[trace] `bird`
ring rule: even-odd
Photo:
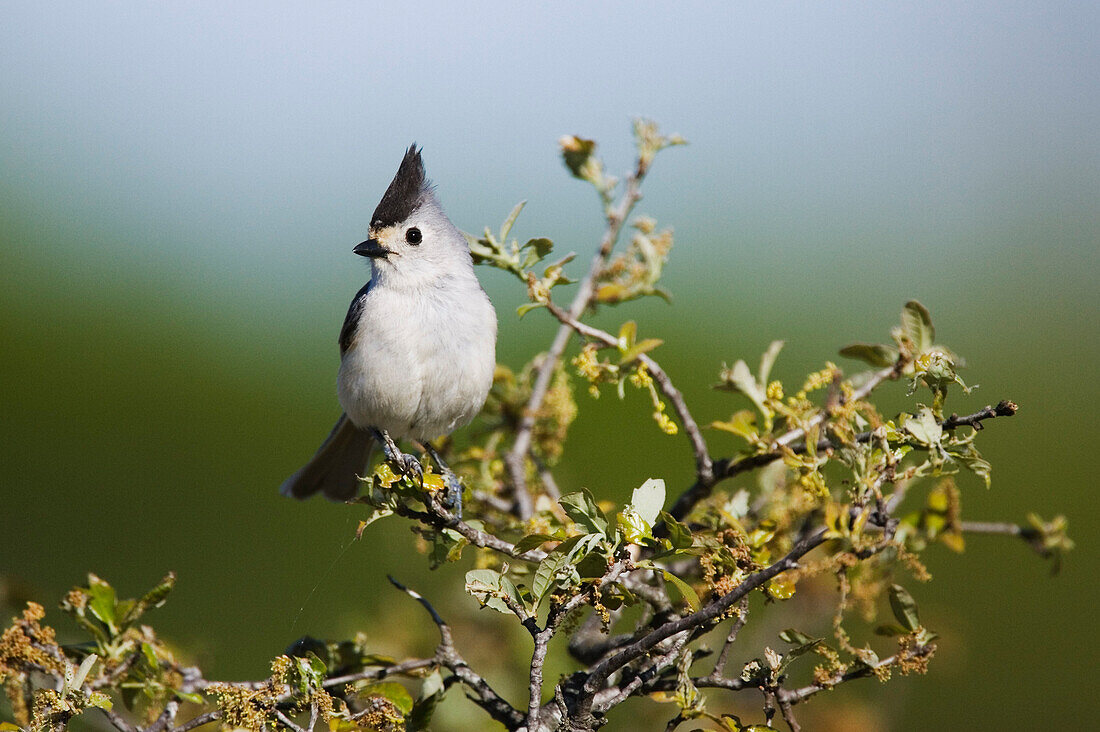
[[[425,172],[421,151],[415,143],[408,147],[397,171],[371,217],[368,237],[351,251],[370,260],[371,276],[352,300],[338,338],[340,358],[336,394],[343,411],[329,435],[309,462],[283,482],[279,492],[302,500],[318,493],[338,502],[355,498],[375,441],[381,445],[387,459],[405,473],[420,473],[419,460],[398,450],[395,439],[420,442],[448,477],[445,504],[461,517],[461,486],[429,442],[469,423],[481,411],[493,381],[497,327],[496,311],[477,278],[467,240],[446,215]]]

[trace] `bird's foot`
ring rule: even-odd
[[[445,481],[446,489],[443,506],[454,514],[455,518],[462,519],[463,488],[459,479],[429,442],[423,441],[422,445],[432,458],[440,470]]]
[[[401,475],[410,477],[422,486],[423,482],[423,468],[418,458],[412,455],[402,452],[385,430],[374,430],[374,436],[381,445],[386,459]]]

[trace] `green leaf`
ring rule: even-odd
[[[9,722],[0,722],[0,732],[23,732],[21,727]]]
[[[716,388],[726,391],[732,391],[742,393],[752,401],[763,414],[769,414],[765,403],[766,399],[765,387],[760,385],[752,375],[746,363],[742,360],[738,360],[732,367],[723,369],[720,377],[721,381]]]
[[[529,239],[520,249],[531,249],[536,255],[536,261],[543,259],[553,250],[553,243],[550,239],[543,237]]]
[[[564,541],[552,550],[543,561],[539,563],[532,581],[532,593],[536,606],[542,600],[555,581],[558,571],[569,563],[570,556],[569,552],[580,542],[583,536],[575,536]]]
[[[431,673],[422,683],[419,695],[406,721],[408,732],[419,732],[428,730],[432,717],[437,706],[444,696],[446,691],[442,676],[438,670]]]
[[[574,136],[565,136],[560,142],[562,151],[563,161],[574,177],[586,179],[584,167],[596,149],[595,141]]]
[[[919,619],[915,600],[904,588],[896,584],[892,584],[889,589],[889,601],[894,615],[900,624],[909,631],[915,631],[921,627]]]
[[[474,596],[483,607],[489,607],[500,612],[508,614],[511,612],[507,605],[500,597],[504,593],[501,582],[502,578],[501,573],[490,569],[475,569],[467,572],[465,588],[466,592]]]
[[[771,342],[768,348],[761,357],[759,376],[759,383],[767,385],[771,370],[779,353],[784,345],[784,341],[778,340]]]
[[[92,691],[88,697],[88,705],[104,710],[109,711],[113,709],[113,702],[110,696],[103,692],[99,691]]]
[[[507,238],[514,224],[520,213],[528,202],[524,200],[516,204],[506,218],[501,227],[498,240],[502,245],[506,243]]]
[[[642,519],[650,527],[654,524],[663,507],[666,495],[666,488],[664,480],[651,478],[647,480],[640,486],[633,490],[630,505],[634,507]]]
[[[671,582],[693,611],[698,611],[701,606],[700,600],[697,593],[692,586],[672,573],[662,569],[663,576],[667,581]]]
[[[634,507],[628,505],[619,514],[617,520],[626,542],[640,545],[644,543],[646,539],[652,537],[651,524],[645,522]]]
[[[390,701],[405,714],[411,713],[414,704],[414,700],[406,688],[398,682],[370,682],[356,689],[359,698],[382,697]]]
[[[151,609],[160,607],[164,605],[176,582],[176,576],[175,572],[169,572],[161,581],[144,595],[126,611],[121,614],[120,626],[124,628],[135,622],[146,612]],[[120,610],[122,606],[120,602],[118,607]]]
[[[444,529],[431,534],[431,550],[429,554],[429,568],[434,569],[447,563],[457,561],[461,556],[462,549],[468,544],[468,540],[457,532],[451,529]]]
[[[545,303],[533,302],[528,302],[517,307],[517,315],[521,318],[530,311],[541,307],[545,307]]]
[[[680,550],[687,549],[691,547],[693,543],[693,538],[690,529],[684,524],[676,520],[672,515],[662,510],[660,514],[668,532],[668,537],[673,549]]]
[[[899,625],[890,623],[892,624],[881,624],[875,627],[874,632],[878,635],[893,637],[907,635],[910,631],[907,630]]]
[[[419,696],[422,699],[439,694],[445,690],[445,685],[444,680],[438,668],[423,680]]]
[[[205,703],[205,699],[201,694],[193,692],[186,692],[178,690],[173,690],[173,692],[178,699],[197,705],[201,705]]]
[[[608,527],[606,518],[597,506],[591,494],[586,488],[581,491],[575,492],[562,496],[559,503],[568,516],[576,523],[582,526],[590,533],[606,534]]]
[[[922,445],[931,446],[940,444],[943,434],[942,426],[928,407],[922,407],[917,416],[906,419],[902,425],[903,429],[913,436],[916,441]]]
[[[934,345],[935,332],[929,312],[921,303],[911,300],[905,304],[901,315],[902,331],[914,345],[918,353],[923,353]]]
[[[159,668],[160,663],[155,651],[151,644],[142,641],[141,646],[141,651],[146,661],[152,670]]]
[[[598,552],[589,552],[575,562],[577,574],[583,579],[597,579],[603,576],[607,571],[608,567],[606,557]]]
[[[788,628],[779,633],[779,637],[786,642],[800,646],[813,643],[822,639],[816,639],[793,628]]]
[[[647,338],[623,351],[620,358],[620,364],[628,364],[635,360],[642,355],[650,351],[663,344],[663,340],[654,338]]]
[[[621,327],[618,335],[619,349],[626,349],[632,346],[635,342],[637,331],[637,325],[635,321],[626,321]]]
[[[116,612],[117,596],[113,587],[94,574],[88,574],[88,587],[90,598],[88,605],[89,611],[109,628],[112,634],[117,633],[116,620]]]
[[[66,696],[72,690],[80,689],[83,685],[85,680],[98,659],[97,654],[89,654],[83,661],[71,678],[66,678],[62,691],[62,696]]]
[[[954,458],[969,470],[982,479],[987,489],[991,486],[991,474],[992,468],[991,464],[980,455],[972,445],[968,451],[955,453],[955,452],[950,453]]]
[[[710,424],[711,428],[731,433],[751,442],[757,439],[759,433],[756,424],[756,413],[751,410],[745,409],[734,413],[728,421],[714,421]]]
[[[838,352],[842,356],[863,361],[875,367],[885,367],[895,364],[898,358],[898,353],[896,349],[880,344],[854,343],[843,348]]]
[[[523,553],[539,547],[543,544],[549,541],[554,541],[558,538],[548,534],[537,533],[525,536],[515,543],[516,552]]]

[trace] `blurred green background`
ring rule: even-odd
[[[963,480],[966,518],[1020,521],[1028,510],[1067,515],[1078,546],[1059,577],[1019,542],[975,536],[961,558],[935,547],[927,555],[935,581],[913,588],[926,623],[944,636],[929,676],[849,685],[810,704],[803,716],[823,728],[908,730],[1078,725],[1081,699],[1092,691],[1097,647],[1085,631],[1097,600],[1092,447],[1100,437],[1095,420],[1100,219],[1100,64],[1095,3],[898,3],[828,8],[806,3],[719,8],[688,3],[557,4],[553,6],[341,3],[278,5],[7,3],[0,36],[0,504],[5,537],[0,562],[5,613],[28,596],[49,606],[92,570],[134,596],[172,569],[180,575],[176,593],[148,620],[216,678],[254,678],[296,636],[345,637],[361,629],[391,653],[430,653],[433,632],[425,617],[381,579],[389,572],[423,591],[460,629],[460,646],[472,663],[497,663],[489,677],[519,699],[521,686],[500,662],[501,634],[514,631],[460,594],[461,566],[429,573],[406,526],[382,522],[351,542],[359,514],[340,505],[282,500],[275,488],[312,453],[335,419],[336,334],[349,300],[369,272],[351,252],[407,144],[416,139],[452,220],[470,232],[498,223],[518,199],[530,201],[515,233],[552,238],[560,251],[592,252],[602,226],[592,191],[568,178],[554,147],[562,133],[595,137],[612,172],[630,164],[629,117],[646,114],[693,143],[660,156],[640,208],[678,233],[666,281],[675,303],[638,303],[601,315],[610,326],[631,317],[666,344],[656,353],[703,421],[728,417],[741,403],[709,390],[722,361],[755,360],[773,337],[787,340],[776,375],[795,381],[854,340],[883,340],[905,300],[916,297],[930,307],[941,340],[969,358],[965,379],[981,388],[950,406],[961,414],[1007,397],[1021,404],[1019,416],[990,424],[980,442],[995,471],[992,490]],[[691,460],[683,440],[662,435],[649,420],[645,398],[589,400],[584,394],[558,480],[618,501],[650,475],[686,486]],[[481,273],[502,321],[498,360],[516,368],[549,342],[553,328],[544,312],[513,316],[523,292],[497,272]],[[460,701],[444,707],[438,729],[478,729],[485,717]],[[908,403],[897,384],[883,388],[883,403],[897,409]],[[736,447],[716,432],[708,437],[717,455]]]

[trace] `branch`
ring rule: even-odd
[[[728,657],[734,643],[740,631],[747,622],[748,612],[748,601],[746,597],[739,603],[739,613],[732,626],[728,634],[711,673],[708,678],[712,678],[716,679],[721,677],[728,661]]]
[[[706,442],[697,423],[691,414],[681,392],[676,388],[671,379],[658,363],[647,354],[640,354],[638,359],[645,367],[666,398],[671,402],[689,440],[694,454],[697,480],[708,482],[714,482],[712,462]],[[601,342],[607,347],[618,348],[619,339],[607,332],[577,320],[575,316],[563,310],[549,299],[545,305],[560,322],[580,335]]]
[[[288,717],[280,710],[276,710],[276,715],[280,722],[293,732],[306,732],[304,729]]]
[[[1014,416],[1018,410],[1018,406],[1010,400],[1002,400],[994,407],[988,406],[976,413],[963,417],[953,414],[941,424],[944,430],[954,429],[960,426],[969,426],[977,430],[983,429],[983,420],[999,417]]]
[[[180,704],[178,700],[173,699],[167,703],[163,711],[152,725],[146,728],[145,732],[160,732],[168,727],[174,720],[178,712]]]
[[[377,667],[342,676],[334,677],[325,680],[322,685],[326,689],[340,687],[361,680],[380,680],[395,675],[405,674],[420,669],[437,665],[436,658],[412,659],[391,666]]]
[[[121,732],[135,732],[135,728],[116,712],[109,708],[101,710],[111,724],[113,726]]]
[[[892,666],[900,661],[928,656],[935,648],[931,645],[915,646],[909,653],[892,655],[871,665],[861,664],[858,668],[835,675],[825,683],[814,683],[798,689],[791,690],[782,688],[777,691],[777,696],[781,703],[786,703],[792,705],[800,703],[822,691],[831,689],[840,684],[857,679],[873,676],[875,670]]]
[[[780,710],[781,715],[790,728],[791,732],[801,732],[801,727],[794,717],[793,712],[792,703],[784,698],[778,693],[775,694]]]
[[[222,714],[221,710],[215,710],[198,716],[181,725],[169,728],[169,732],[187,732],[201,726],[215,721],[222,718]]]
[[[714,479],[709,482],[698,480],[677,498],[669,513],[679,520],[684,518],[698,503],[707,497],[718,482],[769,464],[781,458],[783,454],[779,449],[747,456],[718,459],[714,464]],[[982,429],[982,422],[997,417],[1013,416],[1018,410],[1016,403],[1003,399],[996,407],[987,407],[963,418],[954,413],[940,424],[944,430],[952,430],[968,425],[976,430]],[[775,446],[784,446],[798,454],[806,452],[806,445],[797,441],[805,436],[806,429],[821,424],[828,415],[823,410],[813,418],[807,426],[788,431],[774,441]],[[895,378],[895,366],[874,373],[867,383],[852,393],[851,401],[864,398],[878,385],[888,378]],[[817,450],[838,449],[844,445],[830,437],[823,437],[815,445]],[[868,443],[874,438],[874,431],[864,431],[853,437],[855,443]]]
[[[796,568],[799,559],[825,541],[825,529],[821,528],[801,541],[784,557],[768,567],[753,574],[731,591],[690,615],[667,622],[593,667],[583,685],[583,690],[572,714],[582,725],[591,718],[593,698],[602,688],[612,673],[627,664],[645,655],[662,641],[671,636],[707,623],[722,615],[749,593],[783,572]]]
[[[959,527],[961,531],[971,533],[994,534],[1001,534],[1019,537],[1023,537],[1027,533],[1024,527],[1015,524],[1004,522],[989,522],[961,521]]]
[[[606,691],[612,692],[604,698],[598,698],[603,694],[598,694],[593,703],[593,709],[598,713],[604,713],[626,700],[640,688],[657,679],[662,671],[676,662],[688,642],[692,640],[692,634],[685,632],[672,637],[668,649],[660,655],[652,659],[640,669],[636,675],[619,688],[613,688]]]
[[[475,528],[456,516],[442,505],[435,496],[429,493],[424,502],[429,510],[424,512],[408,508],[399,503],[394,510],[402,516],[416,519],[437,529],[452,529],[464,537],[474,546],[491,549],[518,560],[536,564],[546,557],[545,553],[536,549],[521,553],[517,551],[515,545],[488,533]]]
[[[451,629],[434,608],[423,596],[403,585],[392,576],[388,576],[389,581],[398,589],[407,594],[415,600],[428,612],[440,632],[440,641],[435,654],[434,661],[447,669],[472,692],[471,700],[486,711],[493,719],[514,730],[524,723],[524,716],[495,692],[483,678],[471,669],[455,648]]]
[[[515,492],[517,511],[521,520],[529,519],[533,511],[532,501],[527,489],[524,461],[531,446],[532,433],[537,415],[547,394],[556,365],[561,358],[570,337],[571,328],[563,324],[558,331],[539,367],[530,397],[524,409],[512,448],[503,458]],[[578,319],[589,305],[595,288],[595,281],[616,243],[626,219],[641,196],[640,184],[647,171],[647,165],[640,155],[636,169],[627,179],[625,191],[617,207],[608,207],[606,214],[607,226],[587,274],[581,281],[568,311],[571,317]]]
[[[1073,543],[1064,536],[1064,530],[1058,531],[1059,537],[1054,533],[1046,533],[1053,528],[1052,524],[1046,524],[1045,530],[1035,526],[1023,525],[1001,522],[985,522],[961,521],[958,528],[964,533],[991,534],[997,534],[1017,537],[1027,543],[1030,548],[1043,558],[1055,557],[1054,573],[1059,570],[1058,552],[1072,547]]]

